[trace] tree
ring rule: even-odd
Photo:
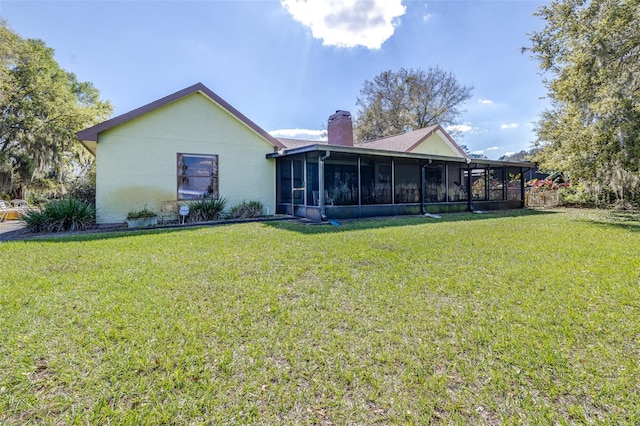
[[[432,67],[426,71],[400,68],[399,72],[385,71],[374,77],[373,81],[365,81],[356,104],[360,107],[355,122],[356,140],[365,141],[403,133],[437,124],[444,125],[454,124],[461,112],[460,105],[471,97],[472,87],[460,85],[452,74],[437,67]]]
[[[488,158],[485,154],[472,153],[468,147],[464,144],[458,146],[465,152],[465,153],[469,158],[476,159],[488,159]]]
[[[513,162],[529,161],[531,157],[535,155],[536,150],[533,149],[528,151],[524,150],[514,153],[509,154],[505,154],[499,157],[497,161],[515,161]]]
[[[8,193],[13,197],[24,198],[26,187],[33,184],[35,179],[47,177],[58,182],[63,182],[70,169],[85,166],[89,159],[75,137],[76,132],[109,117],[112,111],[110,103],[99,99],[99,91],[90,83],[78,81],[76,76],[60,68],[54,58],[54,51],[41,40],[23,39],[9,29],[4,21],[0,22],[0,193]]]
[[[544,112],[537,124],[537,141],[535,146],[541,149],[535,158],[543,169],[563,171],[571,177],[583,180],[598,192],[604,191],[621,200],[639,196],[640,190],[640,54],[640,0],[556,0],[538,10],[536,14],[544,19],[546,24],[542,30],[531,35],[533,54],[546,74],[545,81],[552,107]]]

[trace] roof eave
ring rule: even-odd
[[[430,160],[436,160],[470,164],[477,164],[501,166],[510,167],[533,167],[536,163],[526,162],[509,162],[493,160],[475,159],[437,155],[385,150],[361,148],[359,147],[349,147],[325,144],[314,144],[296,148],[280,150],[276,152],[267,154],[266,158],[278,158],[318,151],[324,151],[379,156],[384,156],[398,158],[406,158]]]

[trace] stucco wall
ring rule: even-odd
[[[445,136],[440,134],[439,132],[436,132],[411,151],[411,152],[415,153],[448,156],[458,157],[462,157],[459,151],[453,149],[447,141],[445,141]]]
[[[275,161],[266,159],[265,155],[273,150],[273,146],[241,122],[200,93],[194,93],[100,134],[97,146],[96,160],[97,164],[96,191],[97,223],[123,223],[128,212],[146,207],[158,213],[162,201],[177,199],[177,153],[218,155],[219,179],[219,194],[228,200],[230,207],[244,200],[260,201],[270,213],[275,213]]]

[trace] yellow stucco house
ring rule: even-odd
[[[76,136],[96,158],[96,200],[97,222],[101,224],[124,222],[128,212],[145,208],[158,212],[169,202],[187,202],[204,197],[225,197],[231,206],[244,201],[259,201],[264,206],[265,214],[281,213],[304,217],[314,220],[396,214],[417,214],[431,212],[520,208],[524,206],[524,173],[532,164],[470,159],[441,126],[433,126],[374,141],[354,144],[351,114],[346,111],[338,111],[328,118],[328,142],[286,139],[273,137],[205,86],[200,83],[79,132]]]
[[[275,212],[275,160],[265,160],[265,155],[285,146],[278,141],[202,84],[199,83],[132,111],[79,132],[77,137],[96,158],[96,206],[98,223],[123,223],[128,212],[145,208],[158,212],[165,201],[187,201],[206,195],[214,197],[224,196],[231,205],[250,200],[260,201],[271,213]]]

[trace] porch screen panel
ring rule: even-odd
[[[347,154],[332,153],[330,157],[325,160],[325,188],[334,205],[358,205],[358,170],[357,155]]]
[[[315,205],[319,205],[319,192],[318,169],[318,153],[306,153],[306,162],[307,172],[306,176],[307,180],[306,184],[307,186],[307,199],[306,204],[311,206]]]
[[[507,170],[506,183],[507,181],[507,200],[522,201],[522,169],[515,167],[508,167]]]
[[[488,178],[489,196],[489,200],[493,201],[504,200],[504,168],[500,167],[498,168],[490,168]]]
[[[277,203],[291,203],[292,182],[291,173],[291,160],[288,158],[278,158],[277,161],[276,173],[277,191]]]
[[[487,199],[487,173],[486,169],[471,169],[471,189],[473,200],[486,201]]]
[[[395,186],[394,191],[395,203],[420,203],[421,173],[420,160],[398,159],[394,159],[394,169],[395,175],[394,180]]]
[[[467,181],[468,177],[466,171],[466,165],[458,164],[447,164],[448,172],[447,200],[450,202],[468,201]]]
[[[391,204],[392,200],[391,187],[391,172],[392,170],[391,159],[383,157],[372,157],[362,156],[360,164],[361,176],[361,194],[362,204]]]
[[[446,187],[445,164],[438,164],[434,163],[426,167],[425,172],[425,202],[442,202],[446,201]]]

